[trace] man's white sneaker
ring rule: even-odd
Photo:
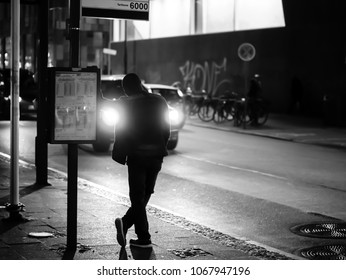
[[[123,223],[121,218],[116,218],[115,221],[115,225],[117,232],[117,240],[119,244],[121,247],[125,247],[126,245],[126,240],[123,227]]]

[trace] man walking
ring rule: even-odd
[[[123,80],[123,86],[126,96],[119,101],[120,118],[115,130],[116,137],[113,154],[125,155],[126,157],[122,163],[126,163],[128,167],[129,197],[130,195],[131,206],[122,218],[116,218],[115,223],[117,231],[117,241],[122,247],[126,246],[126,234],[129,228],[134,225],[136,234],[138,239],[130,239],[130,245],[144,248],[151,247],[151,236],[149,232],[149,226],[146,211],[146,206],[153,192],[158,174],[161,169],[164,156],[168,155],[166,146],[170,135],[169,110],[166,101],[161,96],[148,93],[142,86],[140,78],[136,74],[132,73],[126,75]]]
[[[256,73],[252,79],[251,78],[250,84],[250,88],[248,94],[248,106],[249,114],[251,122],[250,124],[253,126],[258,126],[258,99],[259,99],[262,92],[262,85],[260,80],[260,76]]]

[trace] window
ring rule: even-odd
[[[285,25],[282,0],[182,0],[150,0],[150,8],[149,21],[128,21],[127,28],[127,40],[135,40],[168,37],[225,32],[267,28],[284,27]],[[117,38],[124,38],[122,35]]]
[[[285,26],[284,19],[282,1],[280,0],[216,0],[196,0],[196,6],[197,24],[196,29],[197,33],[210,33],[236,31],[255,29],[279,27]]]
[[[133,40],[155,38],[189,35],[191,28],[191,0],[150,0],[150,8],[149,21],[131,21],[128,25],[128,40]]]
[[[235,0],[235,30],[239,30],[260,29],[265,28],[284,27],[285,25],[283,10],[282,1],[280,0],[263,0],[259,1],[253,0]]]

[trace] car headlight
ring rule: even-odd
[[[115,109],[111,108],[105,108],[101,110],[101,118],[104,123],[108,126],[112,126],[116,124],[117,123],[119,119],[119,115],[117,111]]]
[[[171,125],[179,125],[182,120],[182,116],[180,112],[177,110],[173,108],[172,107],[169,111],[169,117]]]

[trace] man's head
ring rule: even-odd
[[[137,94],[143,91],[142,84],[140,78],[134,73],[128,73],[123,79],[122,83],[125,93],[130,96],[136,94]]]

